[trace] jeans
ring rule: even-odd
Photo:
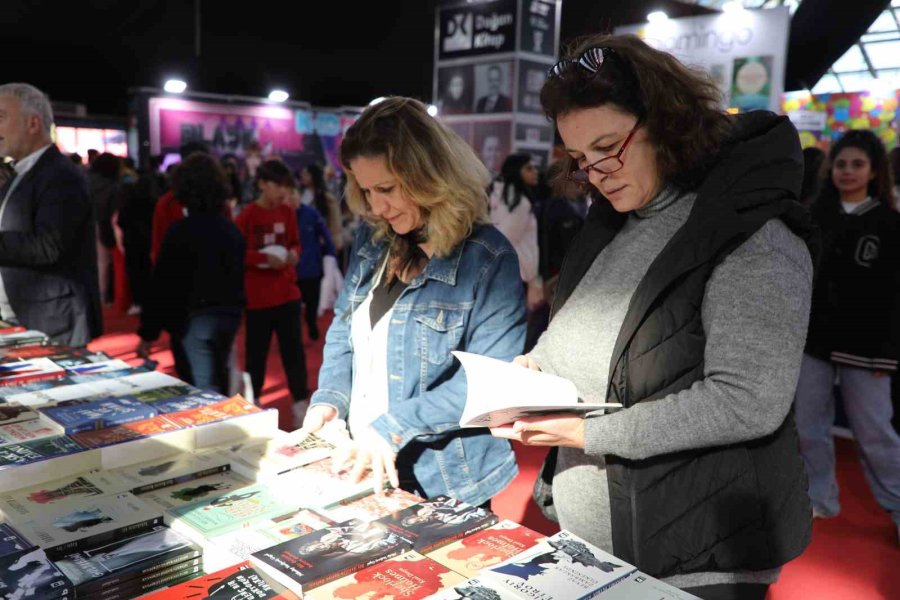
[[[190,366],[193,384],[200,389],[227,394],[229,386],[229,374],[228,361],[232,345],[241,321],[241,313],[237,311],[199,314],[190,318],[181,339],[181,344]]]
[[[300,401],[308,397],[306,358],[302,342],[300,317],[301,307],[300,299],[269,308],[247,310],[246,333],[246,367],[250,375],[256,402],[259,404],[265,378],[266,364],[269,346],[273,332],[277,335],[282,364],[288,381],[288,386],[294,401]]]
[[[850,426],[857,441],[865,475],[873,494],[880,505],[892,514],[894,522],[900,527],[900,438],[892,425],[891,376],[876,377],[871,371],[833,363],[804,354],[796,397],[796,416],[801,450],[806,466],[809,479],[809,492],[814,508],[825,516],[837,515],[840,510],[835,469],[834,445],[831,430],[835,412],[833,389],[835,374],[839,377],[842,395]]]

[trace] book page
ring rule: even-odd
[[[584,413],[606,408],[619,408],[620,404],[591,404],[579,403],[578,394],[574,383],[562,377],[525,368],[515,364],[476,354],[456,351],[452,352],[462,363],[467,379],[467,400],[460,423],[461,427],[495,427],[510,423],[523,416],[551,413],[573,412]]]

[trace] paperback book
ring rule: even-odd
[[[503,520],[493,526],[428,553],[428,557],[468,578],[476,577],[482,570],[519,555],[528,550],[544,539],[543,535],[513,521]]]
[[[533,598],[556,597],[577,600],[595,597],[636,570],[633,566],[595,547],[567,531],[563,530],[526,552],[483,572],[480,578],[491,581],[499,587],[522,598]]]
[[[460,427],[497,427],[508,424],[522,417],[544,414],[569,412],[586,413],[601,410],[608,411],[621,408],[621,403],[580,403],[576,386],[570,380],[554,375],[524,368],[512,363],[481,355],[453,350],[453,355],[460,361],[464,369],[467,383],[466,403],[460,421]]]
[[[456,499],[445,496],[438,496],[421,503],[393,513],[376,521],[409,541],[415,550],[424,554],[494,525],[498,520],[497,516],[483,508],[475,507]]]
[[[117,372],[78,376],[90,379],[89,381],[34,391],[7,395],[3,393],[4,401],[12,403],[16,403],[31,406],[40,406],[73,400],[94,397],[115,397],[126,396],[141,391],[165,386],[181,384],[180,380],[165,374],[154,371],[138,372],[133,368],[127,375],[119,377],[114,376]]]
[[[321,510],[322,513],[337,522],[355,519],[366,521],[376,520],[425,501],[425,499],[398,488],[384,490],[384,494],[380,496],[373,493],[362,497],[345,500]]]
[[[19,521],[32,518],[44,513],[51,507],[77,503],[86,498],[120,493],[126,491],[125,484],[113,474],[103,471],[95,470],[66,477],[48,482],[3,493],[0,497],[0,513],[6,519]]]
[[[0,334],[0,348],[7,348],[43,344],[48,341],[48,337],[42,332],[34,330],[25,330],[23,331],[13,331],[8,333]]]
[[[431,596],[428,600],[522,600],[522,597],[515,595],[508,591],[500,589],[493,583],[480,577],[470,579],[450,587],[446,588]],[[549,600],[537,596],[535,597],[544,600]]]
[[[71,438],[64,435],[38,439],[14,444],[10,444],[0,447],[0,470],[6,467],[15,466],[85,451],[84,449]],[[14,482],[3,482],[4,487]],[[2,489],[13,489],[7,486]]]
[[[100,455],[98,451],[86,450],[68,436],[55,436],[0,447],[0,490],[9,490],[33,485],[100,467]]]
[[[700,600],[700,598],[645,574],[639,571],[635,571],[602,593],[601,600]]]
[[[156,416],[105,428],[78,432],[70,436],[85,448],[100,448],[111,445],[182,430],[182,427],[170,421],[164,416]]]
[[[299,502],[290,496],[297,496],[266,485],[255,484],[166,511],[166,519],[172,528],[196,540],[222,535],[241,528],[252,527],[254,523],[296,510]]]
[[[201,559],[195,559],[170,566],[163,570],[144,577],[125,582],[112,588],[107,588],[100,594],[91,593],[91,600],[133,600],[141,597],[148,593],[187,581],[199,575],[202,571]]]
[[[423,600],[443,589],[463,582],[465,578],[417,552],[408,552],[400,556],[377,564],[308,592],[304,598],[311,600],[332,600],[338,598],[402,598],[410,600]]]
[[[108,398],[104,400],[97,400],[83,404],[66,405],[40,409],[43,413],[64,427],[68,435],[84,431],[93,431],[155,417],[157,413],[155,409],[149,405],[127,398]]]
[[[173,413],[197,409],[226,400],[228,398],[217,392],[197,391],[192,393],[149,402],[150,405],[161,414]]]
[[[209,538],[207,545],[211,550],[220,552],[233,559],[228,561],[232,563],[240,560],[247,560],[255,552],[269,548],[282,542],[287,541],[335,524],[334,522],[313,511],[302,509],[295,512],[273,518],[259,523],[251,529],[241,529],[225,535]]]
[[[52,345],[37,345],[16,348],[0,349],[0,362],[8,362],[12,360],[27,359],[45,357],[64,367],[70,364],[80,364],[105,360],[110,360],[109,356],[101,352],[93,352],[84,348],[73,348],[68,346]]]
[[[12,519],[12,524],[29,542],[44,549],[52,560],[59,559],[67,554],[106,542],[110,542],[147,531],[153,527],[162,524],[162,515],[160,511],[149,506],[130,493],[123,493],[84,498],[75,503],[50,507],[44,512],[22,519]]]
[[[278,476],[275,480],[284,485],[293,487],[299,503],[303,506],[310,508],[320,509],[346,500],[359,498],[372,493],[374,483],[369,473],[361,482],[357,482],[352,479],[349,469],[336,473],[332,473],[332,459],[325,459]]]
[[[0,404],[0,427],[20,423],[38,419],[40,414],[29,407],[15,404]]]
[[[138,495],[230,470],[228,461],[216,453],[212,452],[202,453],[183,453],[173,454],[167,457],[148,461],[126,467],[110,470],[111,474],[124,482],[128,490]]]
[[[40,548],[34,547],[0,557],[0,598],[7,600],[30,599],[52,600],[74,598],[74,591],[72,585]]]
[[[140,391],[133,393],[128,397],[144,402],[153,402],[185,396],[199,392],[201,390],[182,382],[175,385],[168,385]]]
[[[90,375],[107,373],[112,372],[119,372],[126,373],[132,369],[133,367],[124,361],[117,359],[110,359],[103,361],[86,362],[79,364],[70,364],[65,367],[70,375]]]
[[[190,427],[224,420],[239,416],[261,412],[260,408],[248,402],[238,395],[226,400],[194,409],[166,414],[167,418],[178,425],[184,427]]]
[[[233,469],[248,476],[255,472],[257,478],[263,480],[309,464],[330,457],[336,446],[327,436],[307,432],[301,428],[291,433],[280,435],[271,440],[252,445],[237,444],[235,449],[222,450],[232,457]]]
[[[57,379],[66,375],[66,370],[47,358],[36,358],[32,359],[15,361],[0,364],[0,386],[16,386],[31,382]]]
[[[4,425],[0,425],[0,446],[31,441],[60,435],[65,433],[61,426],[47,419],[36,419],[22,422]]]
[[[262,575],[247,562],[242,562],[155,593],[145,597],[141,600],[236,600],[240,599],[269,600],[301,600],[298,596]]]
[[[202,553],[200,547],[176,532],[162,526],[157,526],[150,531],[105,544],[96,545],[79,552],[69,553],[54,562],[76,588],[79,596],[94,594],[151,576],[157,575],[162,571],[175,567],[187,566],[182,563],[198,560]]]
[[[21,552],[33,546],[8,524],[4,523],[0,523],[0,557],[6,556],[10,554]]]
[[[177,484],[141,494],[141,499],[157,507],[163,511],[174,509],[186,505],[214,496],[218,496],[250,485],[254,482],[229,471],[224,471],[200,478]]]
[[[376,522],[348,521],[316,531],[253,554],[250,560],[262,573],[301,596],[318,587],[399,555],[411,549],[407,541]]]

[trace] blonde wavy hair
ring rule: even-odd
[[[403,244],[386,221],[372,215],[363,193],[350,168],[350,161],[360,157],[371,158],[384,157],[389,171],[397,178],[401,190],[419,206],[425,223],[423,233],[437,256],[444,256],[471,234],[474,224],[488,222],[486,189],[490,181],[490,174],[470,147],[454,132],[429,115],[424,104],[414,99],[402,97],[390,97],[366,109],[357,122],[349,128],[341,143],[340,158],[347,174],[346,194],[349,207],[374,226],[376,239],[390,239],[392,249]]]

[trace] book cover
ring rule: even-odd
[[[47,507],[74,503],[89,497],[120,493],[127,490],[119,479],[105,471],[89,471],[54,480],[41,484],[18,489],[0,495],[0,513],[8,520],[22,520],[46,511]]]
[[[30,406],[37,406],[91,397],[112,397],[125,396],[146,390],[166,386],[184,384],[180,380],[168,375],[155,371],[133,372],[140,369],[134,369],[127,375],[119,377],[114,376],[117,372],[78,376],[90,381],[24,393],[6,395],[1,388],[0,393],[6,402],[17,403]]]
[[[0,523],[0,557],[26,550],[33,546],[8,524],[4,523]]]
[[[170,413],[165,416],[182,427],[190,427],[224,420],[239,416],[260,412],[260,408],[248,402],[238,395],[226,400],[194,409]]]
[[[415,550],[423,554],[491,526],[498,522],[496,515],[482,508],[475,507],[456,499],[445,496],[439,496],[393,513],[376,521],[409,541]]]
[[[171,527],[190,536],[198,534],[205,538],[221,535],[245,527],[250,527],[258,521],[296,510],[299,504],[295,494],[284,494],[263,485],[255,484],[166,511],[166,515]]]
[[[234,459],[233,464],[238,463],[233,468],[238,471],[245,465],[249,467],[246,471],[259,472],[261,477],[277,475],[330,457],[336,446],[325,437],[300,429],[291,433],[277,436],[271,440],[251,445],[239,445],[233,450],[226,450]]]
[[[153,401],[148,403],[161,414],[173,413],[192,410],[227,400],[226,396],[215,392],[201,391],[196,391],[190,393]],[[140,400],[147,402],[147,400]]]
[[[201,548],[181,535],[163,526],[158,526],[147,532],[132,536],[110,543],[93,546],[78,552],[69,553],[55,561],[56,565],[78,589],[79,595],[89,592],[95,592],[150,575],[201,556]]]
[[[85,431],[92,431],[152,418],[157,416],[157,411],[150,405],[124,397],[119,398],[111,398],[80,404],[59,406],[41,409],[44,414],[64,427],[67,434],[73,434]]]
[[[74,598],[74,591],[70,583],[60,571],[48,558],[43,550],[38,547],[25,550],[0,557],[0,596],[6,600],[31,599],[54,600],[60,598]]]
[[[31,382],[57,379],[66,375],[66,371],[47,358],[36,358],[32,359],[15,361],[0,364],[0,386],[16,386]]]
[[[95,352],[82,348],[73,348],[68,346],[54,345],[34,345],[0,350],[0,362],[8,362],[13,360],[45,357],[62,366],[67,366],[61,363],[70,362],[74,364],[80,364],[84,362],[92,362],[100,360],[110,360],[109,356],[101,352]]]
[[[201,390],[183,382],[173,385],[167,385],[139,391],[130,394],[130,397],[143,402],[154,402],[188,395],[200,392]]]
[[[304,594],[306,599],[313,600],[325,600],[367,598],[402,598],[410,600],[423,600],[443,589],[463,582],[465,578],[417,552],[409,552],[395,558],[384,561]]]
[[[301,600],[298,596],[263,576],[246,561],[163,590],[147,595],[141,600],[233,600],[249,598],[256,600]]]
[[[181,483],[229,470],[230,466],[227,460],[214,452],[194,453],[183,452],[158,459],[148,461],[126,467],[111,470],[110,473],[124,481],[131,492],[138,495]]]
[[[13,519],[12,524],[29,542],[43,548],[51,559],[57,559],[69,553],[104,542],[108,542],[145,531],[162,523],[162,512],[149,506],[130,493],[124,493],[83,498],[79,501],[68,504],[48,507],[46,511],[23,519]]]
[[[85,449],[68,436],[61,435],[52,437],[38,439],[19,443],[0,446],[0,468],[25,464],[84,451]]]
[[[259,523],[251,529],[241,529],[225,535],[209,538],[209,544],[241,560],[246,560],[255,552],[269,548],[282,542],[287,541],[335,524],[335,522],[313,511],[302,509],[295,512],[273,518]]]
[[[0,425],[0,446],[11,444],[19,443],[56,436],[63,434],[62,427],[48,420],[40,419],[39,419],[4,425]]]
[[[510,520],[503,520],[495,525],[445,546],[429,552],[428,557],[434,560],[467,578],[476,577],[482,570],[519,555],[544,540],[545,536]]]
[[[460,421],[460,427],[497,427],[508,424],[522,417],[540,414],[567,412],[585,413],[600,410],[612,410],[622,408],[620,403],[580,403],[575,384],[567,379],[551,374],[523,368],[515,364],[486,356],[460,351],[451,352],[460,361],[465,372],[467,385],[466,402]]]
[[[141,494],[141,499],[165,511],[196,502],[214,496],[220,495],[252,484],[253,482],[230,471],[222,472]]]
[[[123,582],[117,586],[103,589],[101,593],[91,592],[89,597],[93,600],[132,600],[154,591],[186,581],[199,575],[202,571],[201,559],[194,559],[171,566],[161,571],[142,577]],[[88,595],[76,589],[76,597],[82,598]]]
[[[698,597],[663,582],[639,571],[635,571],[603,592],[600,597],[604,600],[700,600]]]
[[[370,473],[360,483],[352,480],[350,471],[346,470],[336,473],[332,473],[332,460],[328,458],[278,476],[270,481],[302,491],[302,501],[305,506],[311,508],[321,508],[336,504],[345,500],[358,498],[372,493],[373,483]]]
[[[635,571],[635,567],[595,547],[567,531],[563,530],[537,545],[531,550],[483,572],[481,577],[492,582],[505,589],[528,598],[556,597],[573,599],[592,598]]]
[[[158,416],[106,428],[81,432],[72,434],[71,437],[86,448],[98,448],[142,438],[180,430],[182,428],[169,420],[164,416]]]
[[[31,408],[25,406],[14,404],[0,404],[0,427],[28,421],[34,420],[39,418],[39,413]]]
[[[48,341],[49,338],[42,332],[34,330],[26,330],[22,331],[15,331],[3,334],[0,334],[0,347],[6,348],[22,346],[42,344]]]
[[[521,596],[516,595],[506,590],[497,589],[497,585],[482,578],[473,578],[440,591],[431,596],[428,600],[524,600]]]
[[[411,549],[407,541],[376,522],[349,521],[319,530],[254,553],[249,560],[264,573],[294,592],[302,595],[315,588],[399,555]]]
[[[111,359],[103,361],[84,362],[80,364],[70,364],[65,367],[70,375],[83,375],[102,374],[112,372],[121,372],[127,374],[133,367],[126,362],[119,359]]]
[[[385,491],[381,497],[373,493],[362,497],[344,500],[334,505],[321,509],[322,513],[335,521],[344,521],[352,519],[367,521],[376,520],[425,501],[425,499],[398,488],[393,488]]]

